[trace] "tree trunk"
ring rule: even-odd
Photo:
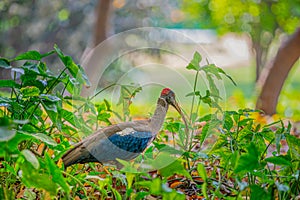
[[[111,1],[109,0],[99,0],[96,12],[96,20],[94,32],[94,46],[96,46],[107,38],[107,34],[109,27],[109,23],[111,7]]]
[[[103,65],[97,64],[96,65],[95,62],[92,62],[93,58],[95,57],[95,50],[98,44],[99,44],[102,43],[102,48],[104,48],[107,50],[106,53],[110,52],[111,48],[109,42],[106,42],[106,45],[101,42],[105,41],[107,38],[107,33],[109,29],[110,24],[109,22],[112,9],[112,2],[109,0],[98,0],[98,4],[95,13],[96,18],[95,19],[94,31],[93,40],[93,48],[87,48],[84,52],[81,59],[81,64],[82,64],[89,79],[92,85],[91,87],[83,87],[81,94],[82,96],[86,97],[90,95],[95,91],[97,87],[98,81],[97,73],[94,72],[96,71],[100,71],[105,69],[100,69],[98,68],[103,68]],[[99,59],[104,59],[100,57],[102,56],[101,55],[106,55],[103,51],[100,55],[96,56]],[[94,63],[94,64],[92,65],[87,63]]]
[[[255,50],[256,66],[256,83],[259,79],[259,77],[261,72],[262,64],[262,60],[263,50],[261,46],[260,47],[259,42],[255,42],[253,46],[254,50]]]
[[[259,83],[262,83],[262,88],[256,103],[256,108],[264,111],[266,114],[271,115],[276,113],[276,108],[278,100],[279,95],[285,80],[290,70],[294,64],[298,59],[300,55],[300,28],[298,28],[294,34],[285,42],[283,43],[278,51],[276,56],[271,66],[265,73],[267,74],[265,78],[263,74],[260,78]]]

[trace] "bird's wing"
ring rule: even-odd
[[[107,141],[109,137],[113,135],[118,133],[119,134],[129,129],[132,129],[136,131],[147,132],[151,132],[151,130],[149,126],[149,120],[138,120],[136,121],[126,122],[109,126],[104,128],[100,129],[86,138],[84,139],[80,142],[74,145],[74,148],[71,149],[64,154],[62,158],[65,166],[66,167],[76,163],[95,162],[99,160],[99,159],[94,158],[96,157],[91,154],[91,152],[95,151],[99,152],[99,146],[101,149],[102,142],[100,141]]]

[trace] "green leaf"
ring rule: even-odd
[[[53,95],[45,94],[41,94],[40,97],[41,99],[46,100],[50,102],[58,102],[62,100],[58,97]]]
[[[285,135],[286,137],[289,148],[289,151],[291,155],[292,159],[298,160],[299,162],[300,158],[300,139],[295,136],[287,134]]]
[[[0,142],[0,157],[3,157],[8,154],[6,153],[13,154],[19,154],[20,152],[18,147],[19,143],[20,143],[27,140],[32,139],[29,136],[22,134],[18,132],[17,132],[15,136],[9,140],[8,141]]]
[[[212,153],[215,151],[217,151],[226,145],[228,142],[224,137],[219,137],[217,141],[215,142],[210,151]]]
[[[161,183],[162,185],[161,180],[160,178],[156,178],[151,181],[150,189],[149,187],[151,194],[156,195],[160,195],[161,193]]]
[[[126,175],[127,185],[127,189],[131,189],[135,176],[135,174],[134,173],[126,172],[125,175]]]
[[[257,148],[253,142],[251,142],[247,148],[247,152],[241,155],[238,161],[238,163],[235,169],[234,170],[235,173],[238,173],[246,171],[252,171],[258,168],[259,168],[259,153],[257,149]]]
[[[61,115],[63,119],[64,119],[68,122],[75,127],[76,127],[76,123],[74,117],[75,119],[75,115],[74,113],[64,109],[61,110]]]
[[[13,80],[2,80],[1,78],[0,83],[0,87],[16,88],[20,88],[20,85],[18,84]]]
[[[16,134],[16,131],[15,130],[11,130],[9,127],[5,126],[0,126],[0,142],[3,141],[8,141],[12,139]]]
[[[276,165],[278,165],[291,166],[292,164],[290,160],[289,160],[287,156],[279,155],[281,156],[275,156],[266,158],[265,161],[272,163]]]
[[[172,133],[174,133],[178,132],[181,126],[181,123],[179,122],[167,122],[165,126],[165,130],[166,129]]]
[[[236,87],[237,85],[233,79],[232,78],[232,77],[225,73],[222,69],[218,67],[218,71],[223,74],[229,79],[230,79],[231,83],[232,82]]]
[[[56,123],[58,122],[58,112],[57,103],[48,101],[47,100],[43,100],[42,102],[41,100],[41,105],[42,103],[43,107],[46,111],[46,112],[53,123],[57,125]]]
[[[233,126],[233,121],[231,116],[227,114],[225,114],[224,117],[224,122],[223,127],[228,131],[230,131]]]
[[[25,70],[26,73],[30,73],[31,72],[35,74],[40,74],[40,72],[37,64],[35,63],[30,62],[26,62],[21,68]]]
[[[199,71],[200,69],[200,65],[199,65],[202,59],[201,55],[196,51],[193,56],[193,58],[186,68],[186,69],[191,70]]]
[[[37,139],[47,144],[52,146],[56,146],[57,144],[52,138],[43,133],[30,133],[23,131],[18,131],[18,133],[21,133],[26,135]]]
[[[40,92],[39,88],[38,88],[34,86],[27,86],[22,88],[21,87],[20,91],[23,95],[25,97],[30,97],[39,96]]]
[[[162,151],[166,152],[170,154],[174,154],[181,155],[184,153],[182,150],[180,150],[168,145],[160,143],[154,141],[153,143],[156,148],[160,151]]]
[[[61,171],[47,153],[45,155],[45,159],[47,167],[50,172],[50,174],[52,178],[53,182],[59,184],[66,193],[69,193],[70,189]]]
[[[20,60],[35,60],[40,61],[42,57],[40,53],[34,50],[30,51],[29,51],[21,54],[14,58],[15,61]]]
[[[29,150],[27,149],[25,149],[21,152],[27,161],[32,164],[32,166],[36,169],[38,169],[40,165],[39,166],[39,162],[35,155]]]
[[[207,175],[206,170],[203,164],[201,163],[199,163],[197,167],[197,170],[199,174],[204,181],[205,182],[207,182]]]
[[[67,68],[72,76],[81,84],[85,84],[88,86],[90,86],[91,85],[86,74],[85,73],[83,68],[79,65],[75,64],[71,57],[69,56],[65,56],[61,50],[59,49],[57,45],[54,46],[55,52],[56,52],[63,63]]]
[[[0,117],[0,142],[3,141],[8,141],[14,137],[16,133],[16,131],[14,130],[12,130],[12,122],[10,118],[6,117]]]
[[[4,58],[0,58],[0,68],[9,69],[11,69],[11,66],[8,60]]]
[[[201,95],[200,91],[196,91],[194,92],[189,93],[185,96],[187,97],[192,96],[197,96],[201,97]]]
[[[221,122],[217,119],[213,119],[210,123],[207,123],[203,126],[200,140],[200,144],[202,145],[206,138],[212,133],[213,133],[213,129],[214,129],[219,126]]]
[[[258,185],[250,185],[251,194],[250,195],[250,200],[259,200],[257,199],[271,200],[271,195],[265,190]]]
[[[182,161],[181,163],[180,159],[173,157],[168,153],[164,152],[161,152],[156,158],[154,163],[153,164],[154,167],[159,170],[160,174],[165,177],[168,177],[174,174],[174,173],[183,175],[190,179],[191,179],[191,177],[184,167]],[[166,166],[167,163],[171,163],[169,164]]]
[[[53,50],[51,51],[41,55],[41,58],[43,58],[55,53],[55,51]]]
[[[20,166],[22,173],[21,175],[22,181],[27,187],[34,187],[39,189],[43,189],[50,193],[52,196],[56,195],[57,187],[56,183],[53,182],[51,176],[45,173],[39,173],[39,171],[32,167],[33,166],[26,161],[21,165]]]

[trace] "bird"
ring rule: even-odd
[[[150,119],[137,120],[111,125],[98,130],[75,145],[62,156],[62,160],[65,168],[78,163],[82,164],[92,162],[108,163],[117,165],[119,164],[116,159],[131,160],[135,158],[140,154],[152,143],[162,126],[169,107],[169,105],[173,106],[181,116],[186,126],[187,126],[185,118],[178,103],[175,98],[175,93],[169,88],[164,88],[161,92],[159,99],[158,97],[156,108],[153,115]]]

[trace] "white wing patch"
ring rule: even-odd
[[[132,134],[132,133],[136,131],[132,128],[127,128],[123,130],[116,133],[117,134],[123,136]]]

